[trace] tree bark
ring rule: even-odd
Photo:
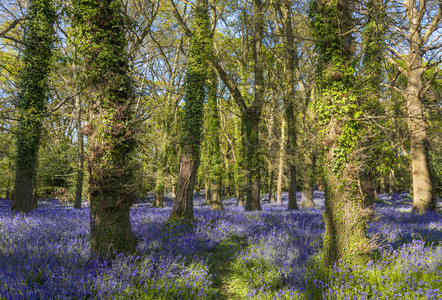
[[[33,178],[33,174],[29,174],[28,169],[22,170],[20,166],[17,165],[16,170],[16,174],[15,187],[13,201],[12,206],[12,210],[23,212],[30,212],[33,208],[33,182],[34,182]]]
[[[279,161],[278,177],[277,184],[277,198],[276,203],[278,204],[282,204],[282,187],[283,183],[284,171],[286,156],[287,141],[286,130],[286,118],[282,117],[281,134],[280,148]]]
[[[410,67],[407,79],[407,98],[408,126],[410,134],[411,157],[412,165],[413,187],[413,202],[412,211],[420,214],[434,210],[436,206],[434,201],[431,175],[429,165],[428,143],[425,113],[423,101],[423,66],[422,51],[419,46],[420,34],[419,24],[415,18],[410,19],[410,34],[413,33],[410,43],[410,49],[407,57],[407,61]]]
[[[247,173],[247,197],[245,209],[247,211],[261,210],[260,181],[259,162],[259,140],[258,136],[259,130],[258,124],[259,120],[259,112],[255,109],[255,106],[251,106],[246,110],[245,130],[246,149],[247,149],[246,155]]]
[[[304,170],[303,181],[303,185],[301,201],[300,206],[303,207],[313,207],[315,206],[313,198],[313,194],[314,176],[315,172],[316,158],[314,154],[306,150],[305,159],[306,166]]]
[[[222,200],[221,195],[221,184],[217,183],[212,183],[212,190],[210,203],[212,211],[213,210],[222,210],[223,208]]]
[[[390,172],[389,177],[389,195],[392,196],[395,190],[394,176],[394,172],[393,168]]]
[[[274,179],[274,169],[273,164],[274,162],[272,152],[273,154],[274,142],[274,137],[273,133],[274,129],[275,109],[276,101],[272,101],[272,106],[270,112],[268,128],[268,153],[267,157],[268,161],[268,189],[269,194],[268,199],[270,203],[271,203],[275,202]],[[275,99],[277,99],[276,96]]]
[[[81,110],[81,102],[80,95],[75,96],[76,121],[77,145],[77,165],[76,188],[76,193],[75,197],[74,208],[78,209],[81,208],[82,198],[83,185],[84,173],[84,144],[81,121],[82,123]]]
[[[162,167],[161,165],[157,172],[156,183],[154,196],[154,200],[152,204],[152,207],[160,208],[164,206],[164,194],[165,184],[164,171],[163,169],[164,163]]]
[[[209,163],[208,178],[211,189],[210,194],[207,198],[208,203],[210,203],[212,209],[223,209],[221,193],[222,173],[223,168],[222,163],[219,134],[220,132],[220,122],[218,108],[218,78],[215,72],[211,71],[208,80],[208,95],[207,104],[208,110],[206,120],[207,125],[206,128],[207,133],[206,137]]]
[[[185,220],[189,221],[193,219],[193,192],[195,183],[196,175],[198,169],[199,161],[190,158],[183,154],[180,160],[180,167],[177,186],[176,192],[176,196],[171,214],[169,220],[173,221],[175,220],[180,221]]]

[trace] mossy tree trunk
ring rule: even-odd
[[[362,146],[360,139],[361,124],[356,120],[362,113],[358,103],[358,98],[353,85],[355,69],[353,54],[354,44],[354,39],[349,33],[354,27],[351,8],[355,5],[349,0],[330,1],[326,0],[313,0],[310,5],[309,14],[316,43],[316,49],[319,59],[317,68],[318,76],[318,87],[320,94],[317,105],[318,116],[321,128],[323,139],[324,152],[322,162],[325,187],[325,230],[323,242],[323,252],[325,265],[331,266],[341,259],[350,265],[368,262],[371,245],[367,235],[367,215],[364,203],[364,196],[360,187],[360,174],[364,167],[365,162],[359,154]]]
[[[197,172],[200,162],[201,133],[203,121],[203,107],[206,96],[206,88],[207,72],[209,67],[208,62],[208,56],[211,46],[211,41],[209,29],[210,23],[208,12],[207,0],[198,0],[196,4],[196,9],[194,19],[192,26],[190,51],[186,77],[186,89],[183,126],[181,138],[180,142],[181,146],[181,151],[180,167],[177,186],[176,195],[173,208],[169,220],[188,221],[193,220],[193,191]]]
[[[208,79],[208,99],[207,106],[208,110],[206,119],[207,127],[207,142],[209,165],[208,175],[211,189],[210,198],[210,205],[212,210],[217,209],[223,210],[221,194],[222,171],[223,169],[219,137],[220,123],[217,103],[218,103],[217,99],[218,79],[216,73],[212,71]]]
[[[90,0],[73,1],[73,32],[76,36],[78,52],[82,55],[85,66],[86,82],[88,98],[88,123],[84,131],[87,135],[90,152],[88,164],[89,178],[91,242],[91,253],[96,256],[107,260],[111,259],[115,253],[134,253],[137,243],[136,239],[132,232],[130,217],[130,207],[137,198],[133,177],[129,165],[133,149],[136,144],[134,135],[135,127],[132,108],[134,98],[132,88],[132,81],[128,74],[129,70],[128,61],[125,49],[127,42],[125,36],[126,20],[122,10],[123,6],[121,1],[106,0],[98,2]]]
[[[13,211],[24,212],[28,212],[33,209],[33,194],[41,135],[42,120],[46,111],[46,103],[48,87],[47,80],[50,70],[50,62],[52,55],[52,47],[54,32],[53,25],[55,18],[55,13],[50,0],[32,0],[29,2],[28,15],[25,28],[24,38],[23,67],[20,72],[20,80],[18,96],[16,103],[17,109],[20,115],[16,135],[16,175],[12,208]]]

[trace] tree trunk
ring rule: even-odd
[[[247,108],[243,115],[246,127],[247,157],[247,181],[248,185],[247,192],[246,211],[261,210],[260,183],[260,157],[258,148],[259,146],[259,129],[258,127],[264,99],[264,85],[262,44],[263,36],[263,31],[264,21],[261,0],[253,0],[253,5],[254,13],[253,17],[254,21],[254,71],[254,101],[253,105]]]
[[[33,208],[33,175],[29,174],[28,170],[22,170],[20,166],[17,165],[16,170],[16,176],[14,194],[12,205],[11,209],[16,211],[23,212],[30,212]]]
[[[386,177],[382,176],[380,178],[380,186],[379,190],[380,192],[378,193],[382,194],[385,194],[386,187],[385,184],[385,178]]]
[[[273,162],[274,164],[273,158],[274,138],[273,133],[274,127],[275,111],[275,107],[276,101],[272,101],[272,106],[270,112],[268,128],[268,156],[267,154],[268,160],[268,189],[269,194],[268,199],[270,203],[271,203],[275,202],[274,187],[274,173]]]
[[[277,187],[277,198],[276,203],[278,204],[282,204],[282,189],[284,173],[284,169],[286,157],[286,147],[287,142],[286,131],[286,120],[284,117],[282,118],[281,133],[280,149],[279,162],[278,176]]]
[[[303,185],[301,201],[300,206],[303,207],[313,207],[315,206],[313,198],[313,194],[314,176],[315,172],[316,158],[314,154],[308,151],[306,151],[305,158],[306,166],[304,170],[303,181]]]
[[[237,189],[237,193],[238,207],[244,207],[245,205],[244,197],[244,193],[238,188]]]
[[[75,197],[74,208],[78,209],[81,208],[84,173],[84,143],[82,129],[81,120],[82,122],[81,113],[81,100],[78,94],[75,99],[76,117],[77,146],[77,165],[76,188],[76,193]]]
[[[298,209],[296,197],[296,190],[297,186],[296,177],[296,166],[295,164],[297,141],[296,116],[295,111],[295,70],[298,66],[298,58],[293,35],[292,20],[292,8],[289,0],[285,4],[284,14],[285,44],[286,55],[285,60],[286,83],[285,85],[287,92],[284,101],[285,115],[287,126],[287,159],[289,174],[288,210]]]
[[[417,39],[420,35],[410,42],[410,51],[407,60],[410,65],[410,69],[408,73],[407,84],[407,94],[408,126],[410,134],[413,187],[413,202],[412,211],[420,214],[434,210],[436,206],[434,201],[431,175],[429,165],[428,144],[425,115],[423,100],[422,89],[423,85],[422,80],[423,75],[422,54],[421,50],[416,47]],[[419,30],[410,28],[410,32],[413,30]],[[415,26],[410,24],[411,27]]]
[[[154,196],[154,200],[152,204],[152,208],[153,207],[159,208],[164,206],[164,194],[165,184],[164,180],[165,180],[164,176],[164,172],[161,165],[157,172],[155,191]]]
[[[367,215],[368,221],[373,221],[375,214],[374,216],[375,210],[374,212],[375,206],[375,198],[376,200],[377,196],[375,193],[376,189],[375,184],[375,180],[373,174],[374,174],[374,170],[370,170],[364,174],[361,175],[360,184],[361,189],[361,193],[363,197],[363,201],[364,207],[367,211]]]
[[[47,79],[50,71],[53,37],[54,33],[53,26],[55,15],[51,1],[46,0],[42,1],[31,0],[29,5],[24,38],[23,66],[20,72],[20,79],[17,103],[16,107],[20,115],[16,132],[16,144],[17,148],[16,157],[16,175],[12,208],[13,211],[24,212],[28,212],[33,209],[33,191],[39,152],[42,125],[41,123],[45,113],[47,93],[48,88]]]
[[[212,183],[212,190],[210,203],[212,211],[213,210],[222,210],[223,208],[221,194],[221,184]]]
[[[206,199],[211,206],[211,209],[223,209],[221,194],[222,170],[223,168],[219,136],[220,130],[220,122],[218,108],[218,78],[215,72],[213,70],[210,74],[208,82],[208,95],[207,104],[208,110],[206,120],[207,125],[206,130],[207,134],[206,137],[209,163],[208,178],[211,188],[211,195]]]
[[[177,220],[179,221],[186,220],[188,221],[193,219],[193,192],[195,183],[196,175],[198,168],[199,162],[193,159],[189,158],[183,154],[180,160],[180,167],[177,186],[176,195],[171,215],[170,214],[169,220]]]
[[[395,190],[394,175],[394,170],[391,170],[390,174],[389,175],[389,195],[392,196]]]
[[[208,54],[212,44],[209,29],[210,23],[207,4],[206,0],[197,0],[194,21],[192,25],[192,30],[189,55],[189,61],[186,74],[186,89],[183,126],[180,143],[182,151],[176,196],[171,214],[168,220],[175,221],[191,221],[193,218],[193,192],[196,176],[200,161],[201,132],[203,121],[203,108],[206,95],[206,81],[208,77]]]
[[[129,70],[126,51],[127,41],[121,30],[125,27],[125,18],[121,17],[123,4],[119,1],[106,0],[98,3],[91,0],[73,2],[73,28],[78,32],[77,49],[82,54],[86,72],[86,80],[89,117],[85,132],[88,136],[88,141],[90,152],[88,165],[89,177],[91,245],[91,253],[97,257],[107,260],[112,259],[116,253],[133,253],[138,242],[132,232],[129,209],[137,198],[134,176],[130,168],[131,155],[136,143],[134,136],[135,126],[133,119],[133,99],[132,81],[128,74]]]
[[[210,185],[208,181],[209,180],[204,180],[205,190],[205,204],[208,205],[209,205],[211,200],[211,196],[210,196],[211,194]]]
[[[354,58],[353,52],[355,39],[349,34],[355,25],[352,18],[354,3],[350,0],[329,1],[325,0],[315,0],[311,3],[309,14],[312,20],[311,24],[314,37],[317,41],[316,50],[322,59],[318,62],[318,86],[321,96],[318,105],[324,109],[318,113],[318,118],[324,132],[322,143],[324,148],[323,171],[325,187],[325,231],[323,241],[323,249],[324,261],[327,266],[332,266],[340,260],[352,266],[356,264],[364,265],[369,261],[373,248],[367,236],[367,225],[368,211],[365,206],[361,183],[360,172],[365,169],[365,160],[360,154],[365,145],[361,141],[361,126],[358,121],[353,120],[355,115],[362,115],[353,83],[356,81],[353,74]]]
[[[243,130],[242,121],[239,117],[238,119],[235,119],[235,144],[236,148],[235,152],[234,179],[236,189],[236,193],[238,201],[238,206],[243,208],[245,204],[244,197],[244,192],[245,180],[244,171],[245,155]]]
[[[254,106],[252,106],[247,109],[246,120],[244,120],[245,126],[246,151],[247,179],[247,197],[245,209],[247,211],[261,210],[260,183],[260,174],[259,169],[260,165],[258,148],[259,146],[259,141],[258,137],[259,129],[258,125],[259,119],[259,113],[254,110]]]
[[[269,172],[270,172],[269,177],[269,194],[268,199],[270,203],[274,203],[275,201],[275,194],[274,179],[274,175],[273,166],[269,166]],[[269,165],[271,164],[269,161]],[[270,170],[270,168],[271,168],[273,169]]]

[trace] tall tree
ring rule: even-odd
[[[440,51],[441,47],[439,30],[442,19],[442,2],[425,0],[420,1],[412,0],[404,0],[403,5],[407,21],[406,28],[398,30],[396,26],[392,26],[396,33],[405,39],[408,49],[407,54],[400,53],[395,45],[388,47],[394,57],[389,59],[407,79],[407,86],[406,91],[397,89],[407,101],[408,123],[408,128],[410,136],[413,187],[413,212],[422,213],[436,208],[433,192],[433,187],[429,165],[428,141],[425,102],[425,95],[439,71],[434,71],[434,76],[430,76],[430,80],[424,81],[424,76],[428,71],[433,70],[442,62],[434,51]],[[424,63],[425,54],[428,60]]]
[[[326,193],[325,211],[324,255],[324,264],[331,265],[341,260],[351,264],[368,262],[368,254],[371,250],[369,241],[366,234],[367,228],[367,217],[363,201],[364,197],[360,189],[360,173],[364,167],[364,159],[359,155],[362,145],[360,141],[361,124],[356,119],[363,113],[358,105],[358,97],[353,86],[355,69],[354,58],[354,39],[351,34],[355,24],[352,17],[354,3],[350,0],[331,1],[327,0],[315,0],[310,3],[309,13],[314,36],[317,41],[315,49],[318,56],[317,66],[319,95],[318,104],[318,116],[323,137],[324,152],[322,162]]]
[[[213,71],[211,71],[208,83],[208,103],[207,101],[208,111],[206,119],[207,125],[207,142],[209,166],[209,181],[211,190],[210,197],[210,203],[211,209],[223,209],[221,194],[222,170],[222,162],[219,137],[220,123],[217,102],[217,89],[218,81],[217,74]]]
[[[74,208],[81,208],[82,197],[84,176],[84,139],[82,129],[82,103],[80,94],[78,93],[75,97],[75,124],[77,139],[77,163],[76,190],[75,197]],[[74,69],[74,80],[76,79],[77,73],[76,66],[75,63],[73,67]]]
[[[179,219],[177,220],[185,219],[189,220],[193,219],[193,192],[196,174],[200,163],[200,156],[201,134],[203,119],[203,107],[206,96],[206,85],[208,65],[208,54],[210,50],[211,42],[209,28],[210,24],[207,0],[198,0],[196,4],[194,19],[192,24],[189,59],[186,76],[186,89],[183,126],[180,144],[182,153],[180,160],[180,167],[177,186],[176,197],[174,203],[173,209],[170,216],[170,220]]]
[[[284,37],[285,59],[285,70],[286,74],[285,83],[285,88],[286,92],[284,100],[284,115],[287,125],[287,164],[289,176],[288,191],[288,209],[298,209],[296,197],[296,189],[297,185],[296,180],[296,170],[295,161],[297,142],[296,115],[295,112],[295,72],[298,68],[298,56],[293,34],[292,19],[292,1],[286,0],[282,4],[283,26],[285,35]]]
[[[385,22],[386,21],[385,8],[381,0],[369,0],[367,4],[367,22],[363,31],[363,71],[360,90],[362,95],[364,111],[365,116],[369,118],[379,116],[382,112],[382,106],[380,102],[382,88],[381,85],[384,71],[382,63],[383,59],[382,55],[385,48],[385,41],[384,41],[386,29]],[[364,154],[367,159],[364,169],[361,174],[361,188],[364,198],[364,202],[367,209],[370,210],[370,217],[374,217],[375,185],[375,172],[379,159],[376,154],[381,146],[381,142],[382,136],[377,128],[376,124],[369,122],[364,126],[365,146]]]
[[[35,181],[36,169],[38,162],[38,154],[41,136],[42,122],[46,110],[48,86],[47,81],[51,63],[53,38],[54,34],[53,24],[55,19],[55,13],[50,0],[31,0],[29,4],[28,13],[24,36],[23,68],[20,73],[20,79],[19,92],[16,103],[16,106],[20,114],[16,137],[17,152],[16,153],[16,175],[12,210],[23,212],[29,212],[33,207],[33,186]]]
[[[127,17],[123,15],[123,3],[118,0],[104,0],[99,2],[90,0],[75,0],[73,4],[73,33],[77,42],[77,50],[82,56],[85,67],[86,83],[88,99],[88,123],[83,131],[87,134],[90,151],[88,164],[89,178],[89,187],[91,218],[91,253],[105,259],[109,259],[117,252],[131,252],[135,250],[137,242],[131,230],[130,213],[130,207],[136,199],[136,195],[133,177],[129,164],[131,160],[131,154],[136,144],[134,133],[136,129],[133,120],[133,86],[132,81],[128,74],[129,70],[128,60],[125,48],[127,44],[125,32],[127,28]]]
[[[254,29],[253,46],[254,44],[254,100],[252,105],[248,106],[242,116],[243,119],[246,149],[247,183],[247,199],[245,209],[248,211],[261,210],[260,181],[259,135],[259,125],[264,99],[264,85],[263,62],[263,42],[264,20],[264,14],[261,0],[253,0],[253,9],[254,13],[253,17]]]

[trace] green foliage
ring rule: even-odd
[[[45,197],[51,197],[56,190],[64,189],[67,193],[74,194],[75,184],[75,176],[77,153],[76,148],[71,145],[67,139],[62,141],[56,141],[41,148],[39,155],[40,160],[37,176],[38,183],[37,184],[39,195]]]
[[[14,179],[15,164],[14,151],[15,150],[10,141],[13,139],[12,134],[3,132],[0,135],[0,143],[2,147],[0,151],[0,172],[2,175],[0,178],[0,197],[4,197],[9,198],[12,196]]]

